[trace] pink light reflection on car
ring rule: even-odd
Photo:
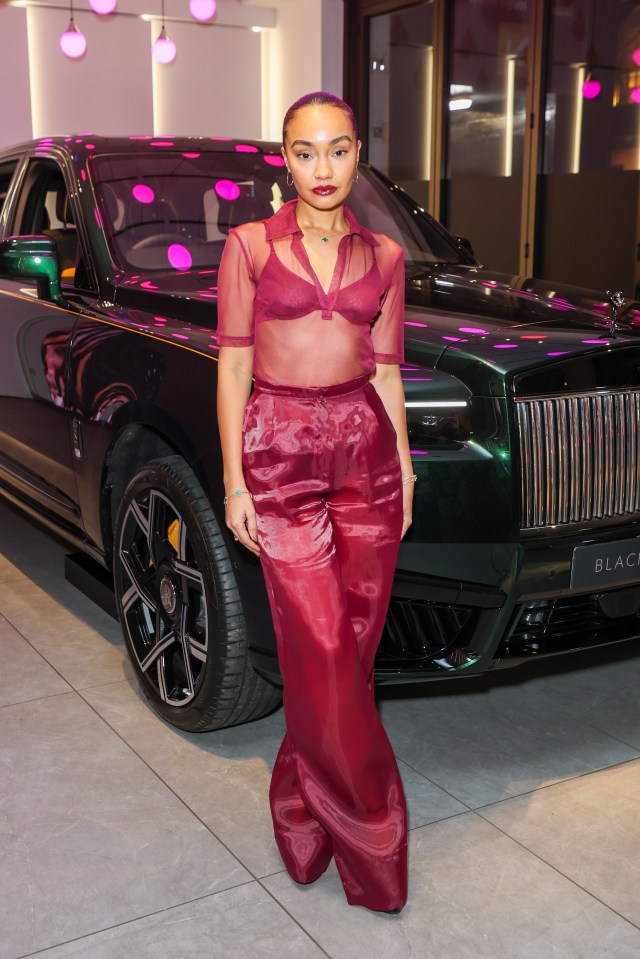
[[[216,182],[214,188],[216,193],[223,199],[232,201],[237,199],[240,195],[240,188],[235,182],[223,179]]]
[[[582,86],[582,93],[584,98],[588,100],[592,100],[597,98],[600,95],[602,87],[600,82],[595,79],[587,79]]]
[[[277,167],[281,167],[285,166],[285,162],[284,158],[280,155],[264,155],[263,159],[265,163],[271,166]]]
[[[202,155],[199,153],[184,153],[181,155],[185,158],[190,159],[195,159],[200,157]]]
[[[155,199],[155,194],[152,188],[144,184],[136,184],[132,189],[132,194],[137,201],[144,204],[152,203]]]
[[[412,326],[422,328],[428,327],[428,324],[423,322],[405,320],[404,323],[405,326]]]
[[[192,257],[188,249],[180,243],[174,243],[169,246],[167,250],[167,256],[170,263],[173,268],[180,271],[189,270],[192,265]]]
[[[458,331],[464,333],[475,334],[488,335],[490,332],[481,328],[469,327],[460,327]]]
[[[151,290],[156,290],[159,288],[150,281],[143,281],[139,284],[142,289]]]
[[[236,152],[257,153],[259,152],[258,148],[252,145],[246,144],[237,144],[235,147]]]
[[[511,349],[518,348],[518,344],[506,343],[504,344],[493,344],[493,348],[496,349]]]

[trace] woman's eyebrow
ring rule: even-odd
[[[336,137],[329,141],[329,145],[334,145],[339,142],[345,140],[351,143],[353,142],[351,137],[346,134]],[[292,148],[298,145],[312,147],[315,145],[313,142],[300,139],[296,139],[291,145],[291,149]]]

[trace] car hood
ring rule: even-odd
[[[561,327],[579,324],[600,331],[609,331],[613,315],[611,303],[604,292],[546,280],[498,273],[477,267],[448,265],[427,270],[419,268],[407,269],[407,303],[412,306],[475,314],[497,321],[502,329],[526,323],[544,323]],[[640,302],[628,299],[616,315],[617,325],[624,330],[640,329]]]

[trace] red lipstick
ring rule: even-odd
[[[329,185],[325,185],[316,187],[311,191],[318,196],[329,196],[336,192],[337,188],[333,186]]]

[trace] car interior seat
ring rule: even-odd
[[[52,177],[47,186],[47,193],[55,192],[55,215],[59,226],[53,228],[46,208],[44,208],[44,220],[46,224],[41,230],[42,234],[48,236],[54,240],[57,249],[61,278],[64,282],[73,283],[75,272],[78,242],[77,229],[75,224],[67,190],[62,177]]]

